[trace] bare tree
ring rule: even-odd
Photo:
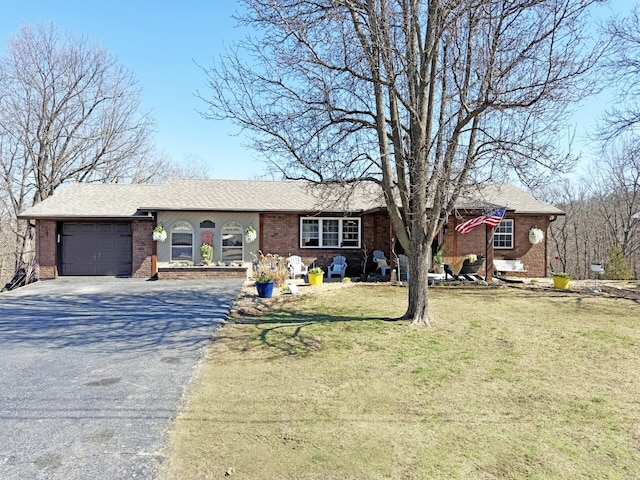
[[[591,183],[584,180],[574,181],[565,180],[545,193],[546,198],[560,208],[565,211],[566,215],[557,217],[551,225],[550,233],[551,261],[550,266],[552,271],[562,271],[570,274],[572,278],[581,279],[589,278],[591,274],[589,266],[593,263],[603,263],[606,258],[607,249],[611,245],[607,228],[597,209],[597,199],[594,198]]]
[[[603,153],[602,157],[595,162],[592,167],[592,185],[598,213],[609,233],[610,246],[616,245],[620,247],[624,256],[629,260],[640,251],[640,218],[634,218],[635,214],[640,211],[640,141],[638,137],[620,136],[617,142],[610,143]]]
[[[124,177],[133,178],[138,165],[149,151],[152,121],[140,108],[140,93],[133,75],[119,64],[114,57],[102,48],[89,44],[86,39],[60,32],[52,25],[25,26],[8,43],[8,47],[0,61],[0,190],[12,216],[53,194],[55,190],[66,182],[109,181]],[[30,238],[25,222],[16,223],[19,248],[24,253]]]
[[[253,146],[287,177],[327,183],[374,182],[381,187],[397,239],[408,254],[411,278],[407,316],[416,324],[429,324],[427,288],[429,247],[462,192],[475,182],[514,173],[527,184],[538,178],[537,167],[561,168],[552,142],[561,127],[566,106],[591,91],[584,74],[595,64],[598,49],[585,48],[584,11],[598,0],[423,0],[243,0],[246,12],[239,20],[261,34],[240,43],[207,72],[213,93],[207,97],[209,118],[230,119],[253,134]]]
[[[186,156],[182,162],[177,161],[165,154],[152,149],[144,157],[132,158],[130,162],[123,166],[116,164],[113,165],[113,170],[107,172],[107,179],[113,183],[161,183],[170,178],[208,178],[207,165],[203,160],[195,156],[191,155]]]
[[[621,254],[634,269],[636,277],[638,271],[637,260],[640,253],[640,218],[635,216],[640,209],[640,155],[638,138],[621,134],[616,142],[610,142],[607,147],[591,165],[589,176],[579,180],[565,181],[545,192],[545,197],[566,212],[566,216],[560,217],[552,224],[550,234],[553,258],[558,255],[560,260],[552,262],[552,269],[561,269],[569,273],[575,278],[589,278],[592,274],[589,267],[593,263],[608,263],[608,253],[612,247],[619,248]]]
[[[640,122],[640,86],[638,79],[640,72],[640,4],[635,6],[628,17],[616,18],[609,21],[605,29],[612,42],[611,55],[605,66],[610,85],[615,86],[615,93],[617,97],[617,103],[603,114],[603,123],[600,129],[599,135],[601,139],[606,142],[625,132],[636,132]]]

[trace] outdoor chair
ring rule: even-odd
[[[294,280],[296,276],[306,276],[308,273],[308,268],[302,261],[301,257],[295,255],[288,258],[288,267],[290,274],[290,278]]]
[[[375,272],[380,271],[382,276],[386,276],[390,268],[387,258],[381,250],[373,250],[373,260],[377,266]]]
[[[409,271],[408,264],[409,264],[407,255],[401,254],[397,256],[398,260],[398,274],[397,279],[400,281],[409,281]]]
[[[347,264],[345,256],[335,256],[331,264],[329,265],[328,270],[327,278],[331,278],[333,274],[334,275],[338,275],[342,278],[344,278],[346,271]]]
[[[450,275],[453,279],[458,280],[466,279],[470,281],[479,280],[485,280],[477,274],[478,271],[485,261],[485,257],[479,254],[473,262],[470,258],[465,258],[458,273],[453,272],[455,269],[450,265],[445,265],[445,280]]]

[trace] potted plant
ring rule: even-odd
[[[245,242],[247,243],[251,243],[257,238],[257,234],[255,230],[252,226],[250,226],[245,229]]]
[[[255,280],[255,284],[258,294],[259,298],[271,298],[273,294],[274,280],[262,270]]]
[[[558,289],[567,290],[569,289],[570,275],[566,273],[561,271],[562,272],[553,272],[554,288]],[[559,264],[559,266],[564,267],[564,266],[559,255],[557,253],[554,257],[554,263],[551,265],[552,271],[554,270],[553,265],[555,264]]]
[[[558,289],[567,290],[569,289],[570,275],[566,273],[562,272],[554,272],[553,277],[554,284],[554,288]]]
[[[214,248],[210,245],[205,243],[203,243],[200,248],[201,254],[201,260],[203,265],[207,265],[211,263],[212,261]]]
[[[321,268],[317,267],[313,267],[315,268],[310,269],[308,273],[309,284],[312,285],[319,285],[323,283],[323,278],[324,272]]]
[[[152,236],[153,241],[158,241],[163,242],[165,241],[167,237],[167,233],[163,226],[162,225],[158,225],[153,229]]]
[[[434,268],[435,272],[439,274],[443,274],[444,272],[443,255],[443,250],[440,246],[436,252],[433,256],[433,260]]]

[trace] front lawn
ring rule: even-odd
[[[255,324],[229,324],[220,330],[191,387],[181,413],[173,425],[164,453],[168,456],[159,477],[170,479],[223,478],[226,472],[243,479],[619,479],[640,478],[640,306],[632,301],[507,288],[496,290],[432,290],[429,295],[436,322],[431,328],[412,328],[404,321],[384,321],[405,312],[407,289],[380,285],[358,285],[313,296],[297,298],[258,318]]]

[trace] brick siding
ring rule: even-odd
[[[334,256],[343,255],[347,260],[347,276],[353,276],[362,274],[363,256],[363,249],[354,248],[332,249],[300,248],[300,218],[306,215],[278,213],[263,213],[260,220],[261,228],[260,248],[264,254],[271,253],[286,257],[297,254],[308,267],[315,266],[325,268],[330,264]],[[367,271],[373,270],[371,261],[373,249],[381,249],[388,257],[390,254],[390,220],[386,214],[369,214],[361,217],[361,241],[366,245],[367,255]]]
[[[548,216],[506,215],[505,219],[514,219],[514,249],[494,249],[494,259],[519,260],[523,262],[526,272],[517,273],[513,272],[508,274],[509,276],[532,277],[544,277],[548,276],[547,263],[546,238],[539,245],[532,245],[529,241],[529,229],[535,226],[540,229],[547,235],[549,223]],[[459,258],[468,254],[485,255],[485,227],[481,225],[465,235],[455,232],[454,223],[450,223],[443,241],[444,257],[445,263],[453,263]],[[478,273],[485,275],[484,265]]]
[[[153,246],[152,233],[154,226],[153,222],[149,221],[134,220],[131,225],[132,235],[132,271],[131,276],[135,278],[149,278],[153,275],[152,268],[152,256]]]
[[[514,216],[514,242],[515,248],[509,251],[503,250],[495,250],[495,258],[504,259],[518,259],[522,261],[525,267],[526,273],[520,274],[520,276],[531,277],[544,277],[548,276],[547,263],[548,265],[546,248],[549,223],[548,217],[532,216],[523,216]],[[544,232],[545,238],[540,244],[532,245],[529,240],[529,230],[533,227],[539,228]]]
[[[43,280],[56,278],[58,274],[56,261],[57,243],[57,222],[54,220],[36,220],[36,264],[39,274],[39,279]]]
[[[192,267],[160,267],[158,270],[158,280],[179,280],[190,279],[201,280],[221,278],[247,278],[247,269],[243,267],[203,267],[196,266]]]

